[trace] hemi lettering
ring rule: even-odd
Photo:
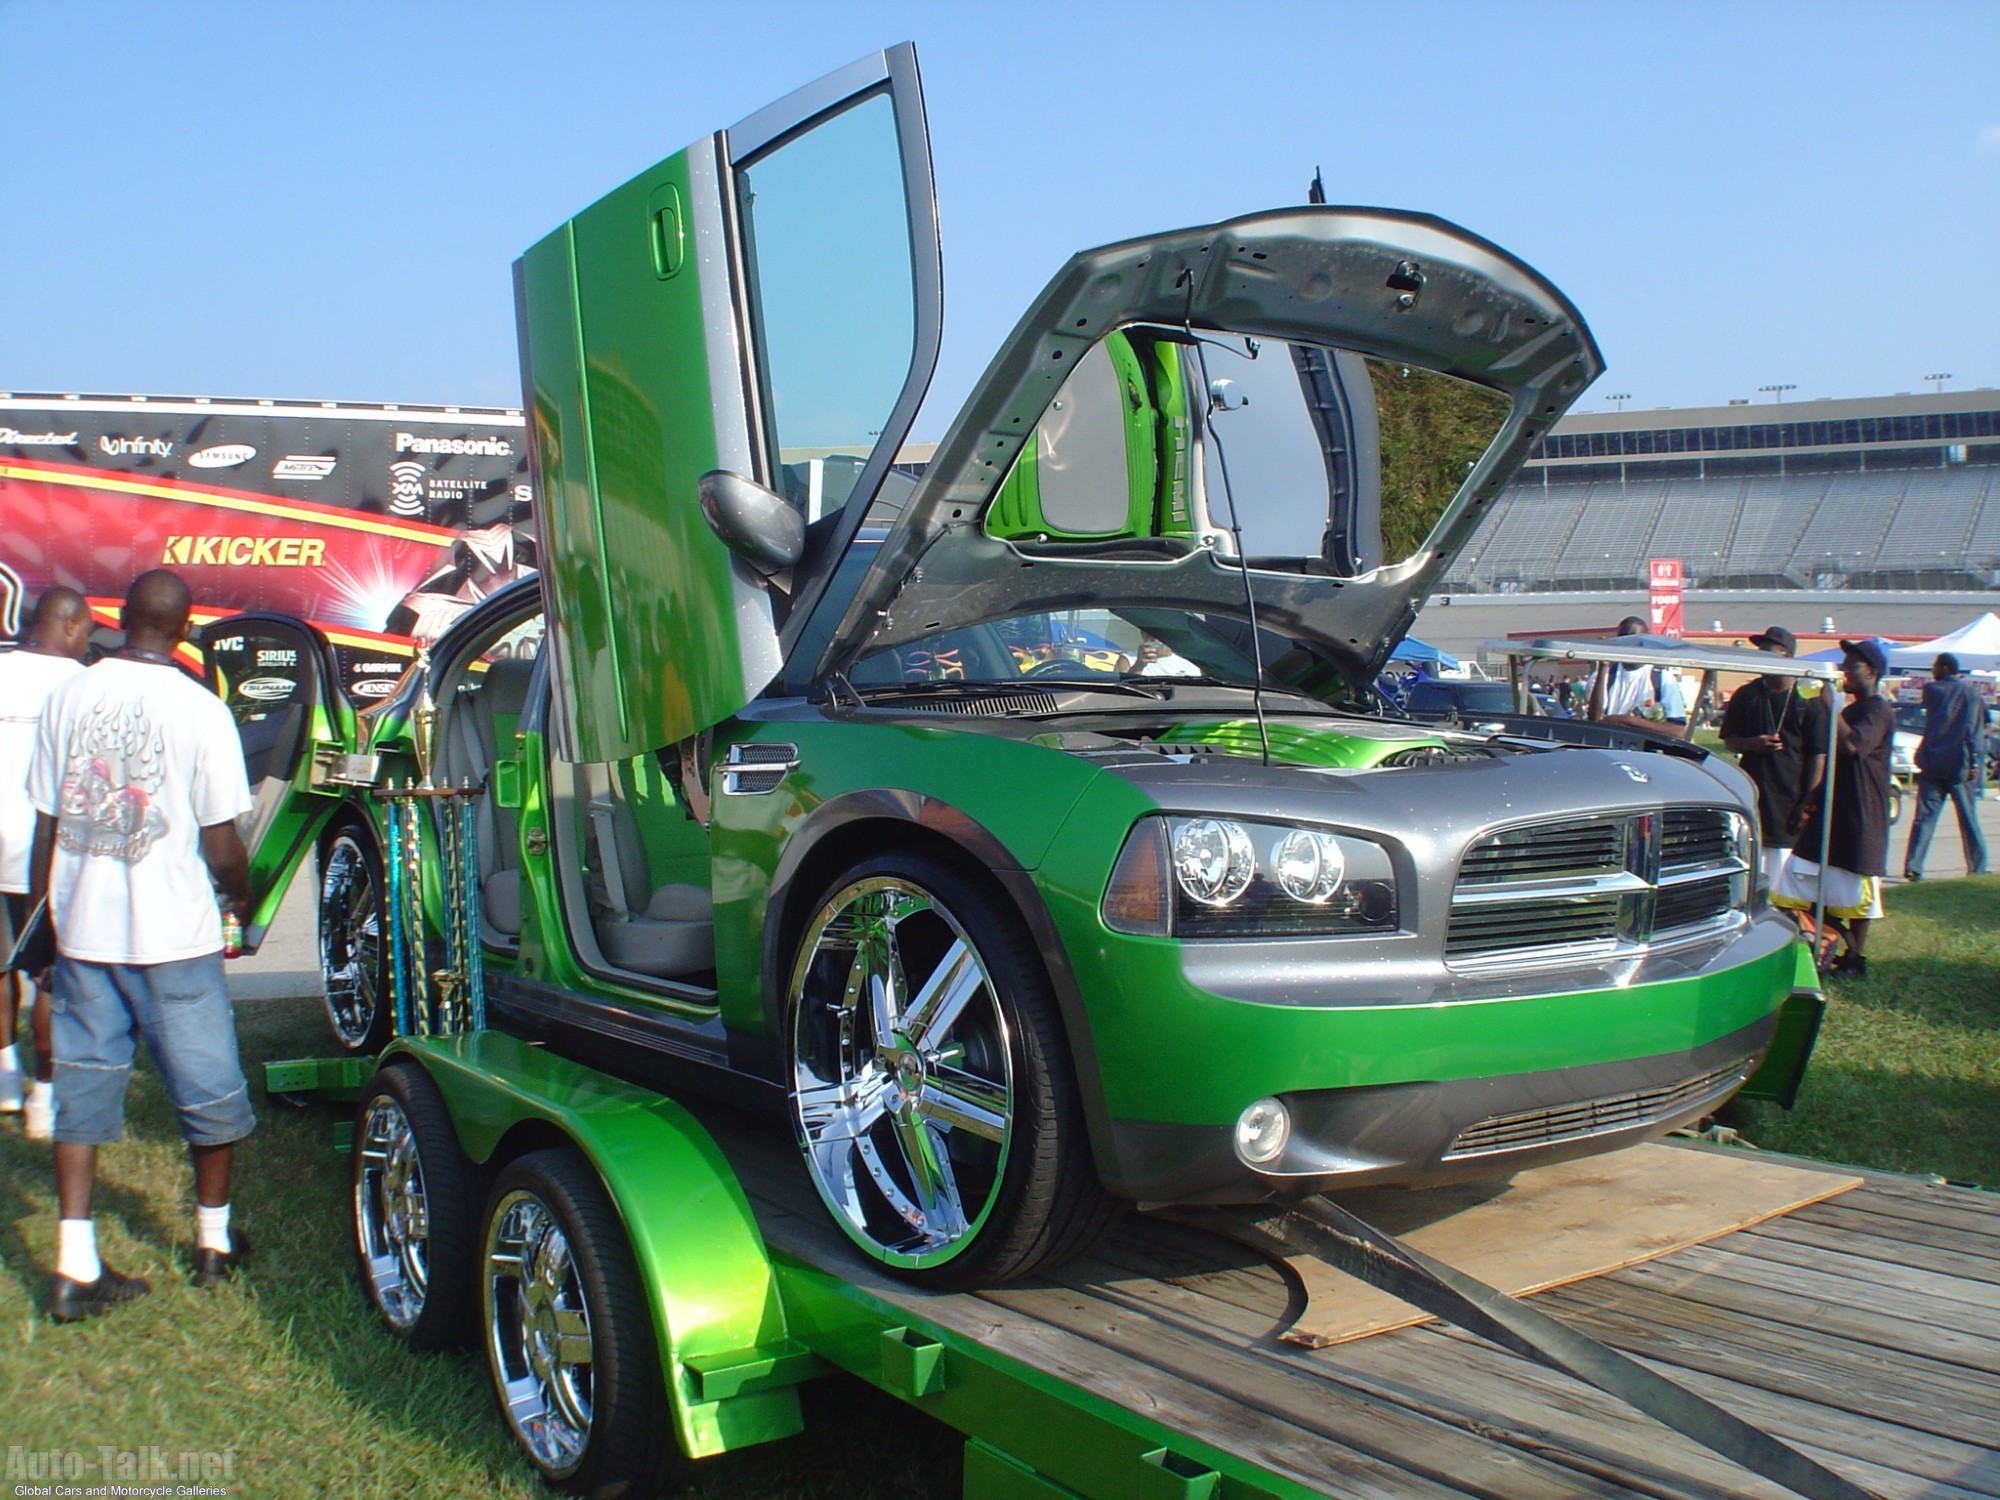
[[[165,539],[161,559],[164,565],[201,566],[257,566],[320,567],[324,561],[326,540],[318,537],[213,537],[170,536]]]

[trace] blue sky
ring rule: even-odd
[[[853,4],[375,3],[0,1],[0,389],[519,404],[508,268],[516,254],[571,212],[670,151],[867,50],[914,37],[924,66],[943,228],[948,312],[944,356],[918,437],[935,437],[1024,304],[1073,249],[1299,200],[1316,163],[1334,200],[1433,211],[1498,241],[1553,277],[1590,320],[1612,368],[1578,409],[1629,391],[1632,407],[1718,403],[1782,381],[1789,401],[1924,389],[1925,374],[1952,372],[1951,387],[2000,386],[2000,5],[1989,3],[1454,3],[1261,3]]]

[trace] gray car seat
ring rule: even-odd
[[[498,805],[491,770],[498,759],[512,757],[518,719],[525,708],[533,660],[507,659],[491,663],[471,697],[469,720],[477,763],[466,772],[484,784],[476,810],[481,906],[487,922],[505,936],[517,936],[522,926],[518,812]]]
[[[702,973],[715,967],[711,893],[706,886],[684,883],[653,885],[641,830],[616,775],[619,768],[596,764],[581,767],[594,865],[602,877],[603,910],[593,924],[604,958],[617,967],[657,977],[682,977]]]

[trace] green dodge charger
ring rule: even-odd
[[[468,859],[490,1024],[653,1088],[713,1093],[785,1117],[826,1210],[866,1256],[931,1285],[992,1284],[1083,1249],[1119,1202],[1227,1202],[1495,1174],[1644,1140],[1715,1109],[1760,1068],[1800,971],[1794,928],[1764,905],[1752,788],[1733,768],[1688,746],[1598,733],[1596,745],[1441,729],[1386,714],[1370,685],[1420,605],[1528,451],[1602,368],[1590,332],[1563,294],[1507,252],[1434,216],[1347,206],[1288,207],[1079,253],[1031,305],[926,463],[903,447],[937,355],[943,300],[929,152],[913,50],[871,56],[652,166],[533,245],[515,272],[543,573],[473,607],[388,697],[344,702],[336,644],[291,619],[240,615],[209,630],[210,679],[236,712],[260,795],[253,832],[266,921],[290,876],[316,851],[327,1010],[344,1047],[373,1053],[388,1036],[384,789],[417,780],[476,789],[476,856]]]

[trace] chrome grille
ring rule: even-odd
[[[1446,1160],[1538,1147],[1662,1123],[1732,1090],[1747,1077],[1758,1059],[1752,1053],[1722,1068],[1666,1085],[1549,1108],[1491,1117],[1461,1130],[1444,1156]]]
[[[1469,885],[1543,879],[1614,871],[1622,867],[1624,825],[1614,820],[1594,819],[1569,823],[1556,823],[1511,830],[1493,835],[1468,851],[1460,868],[1460,885]]]
[[[1736,881],[1731,875],[1724,874],[1662,887],[1656,899],[1654,915],[1654,932],[1663,932],[1705,923],[1728,914],[1733,909]]]
[[[1750,889],[1751,839],[1742,814],[1724,807],[1679,806],[1558,821],[1503,830],[1476,842],[1462,858],[1447,929],[1445,957],[1454,964],[1521,963],[1531,956],[1576,957],[1638,949],[1658,941],[1702,936],[1744,913]]]
[[[1532,904],[1496,903],[1453,912],[1447,942],[1446,957],[1504,953],[1559,944],[1610,943],[1617,940],[1622,897],[1615,893],[1594,896],[1560,897]]]
[[[1673,807],[1662,812],[1661,861],[1663,872],[1682,867],[1718,864],[1733,860],[1736,852],[1729,814],[1720,808]]]

